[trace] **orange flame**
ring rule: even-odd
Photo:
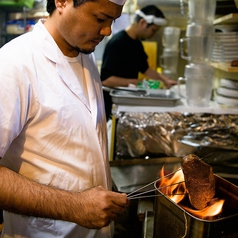
[[[163,178],[164,176],[164,168],[163,166],[159,174],[162,179],[159,182],[159,190],[163,193],[167,195],[170,199],[176,203],[179,203],[185,196],[186,189],[184,181],[184,177],[183,173],[181,169],[176,172],[171,178],[167,177]]]
[[[181,206],[187,211],[193,215],[197,217],[203,219],[207,219],[208,221],[211,217],[211,219],[215,216],[217,216],[221,212],[223,205],[225,201],[226,200],[220,199],[212,199],[208,206],[203,209],[199,210],[194,210],[190,208],[186,207],[182,205]]]
[[[163,166],[159,173],[160,178],[162,178],[162,179],[158,181],[157,187],[159,187],[157,189],[168,197],[174,202],[178,204],[179,203],[185,198],[186,194],[186,188],[184,180],[184,175],[181,168],[180,168],[171,176],[166,177],[164,174],[164,168]],[[218,215],[221,213],[223,205],[225,201],[225,200],[215,198],[210,201],[210,203],[204,209],[200,210],[195,210],[180,204],[180,206],[191,214],[199,218],[209,220]]]

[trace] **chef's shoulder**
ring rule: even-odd
[[[22,35],[17,37],[9,42],[2,46],[0,50],[0,58],[1,64],[5,62],[6,64],[8,61],[12,64],[15,62],[21,62],[23,63],[25,61],[26,57],[29,53],[30,52],[31,44],[29,40],[30,34],[28,33],[26,33]]]

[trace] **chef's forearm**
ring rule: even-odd
[[[119,86],[124,87],[122,86],[126,87],[130,84],[138,85],[137,84],[142,80],[130,78],[125,78],[114,76],[110,76],[110,77],[103,81],[102,80],[102,85],[106,87],[117,87]]]
[[[69,212],[69,204],[73,205],[72,204],[73,200],[73,196],[69,192],[62,190],[56,189],[52,187],[40,184],[32,180],[26,178],[4,167],[0,166],[0,203],[1,209],[9,211],[18,214],[29,216],[42,217],[54,219],[67,220],[72,220],[73,214],[74,211]],[[69,213],[71,217],[68,216]]]
[[[160,80],[165,84],[166,88],[170,88],[173,84],[174,85],[178,83],[176,81],[171,79],[164,75],[159,73],[154,70],[150,68],[148,68],[145,73],[145,76],[146,74],[149,78],[154,79]]]
[[[87,228],[97,229],[106,226],[120,214],[124,211],[124,207],[128,206],[129,202],[127,198],[126,194],[115,193],[106,189],[101,186],[96,186],[82,192],[71,192],[54,188],[50,186],[40,184],[32,180],[26,178],[4,167],[0,166],[0,209],[6,210],[18,214],[29,216],[48,218],[58,220],[62,220],[76,223]]]
[[[148,68],[144,73],[147,77],[151,79],[155,79],[160,80],[164,82],[165,79],[162,74],[160,74],[156,71],[150,68]]]

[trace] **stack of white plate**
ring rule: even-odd
[[[215,39],[212,54],[212,61],[215,62],[230,62],[238,59],[238,32],[218,32],[220,33],[215,33]]]
[[[231,106],[238,106],[238,80],[224,79],[224,78],[220,80],[220,85],[217,89],[217,93],[215,99],[217,103],[226,105]]]

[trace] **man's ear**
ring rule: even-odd
[[[55,0],[55,5],[57,10],[61,13],[64,8],[65,8],[67,1],[68,0]]]
[[[147,27],[147,23],[145,19],[141,18],[139,21],[139,25],[143,28],[146,28]]]

